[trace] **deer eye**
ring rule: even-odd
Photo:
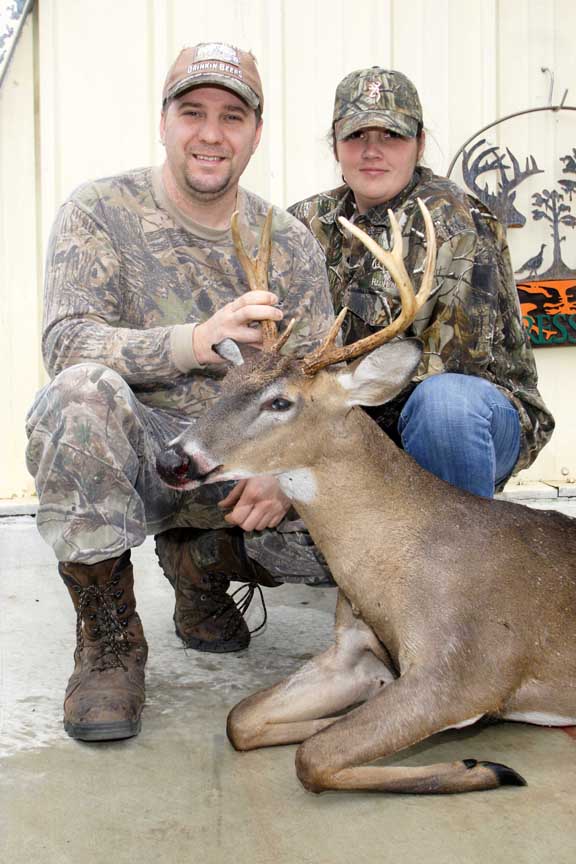
[[[282,397],[275,397],[262,404],[261,409],[271,411],[280,412],[289,410],[292,406],[293,402],[289,400]]]

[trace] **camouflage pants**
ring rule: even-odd
[[[58,560],[92,563],[121,555],[125,550],[140,545],[148,534],[156,534],[174,527],[191,527],[209,530],[227,528],[222,511],[217,505],[231,488],[231,484],[213,484],[188,492],[173,490],[163,484],[155,470],[156,454],[194,421],[142,405],[121,376],[103,365],[88,363],[67,368],[39,392],[27,418],[28,445],[26,454],[28,469],[35,479],[39,500],[37,523],[41,535],[54,550]],[[314,584],[332,584],[327,566],[302,524],[285,520],[277,528],[245,533],[246,552],[278,581]]]

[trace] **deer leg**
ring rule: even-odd
[[[336,611],[335,644],[330,648],[307,663],[296,672],[272,687],[258,692],[240,702],[228,715],[227,734],[233,746],[239,750],[249,750],[261,747],[300,742],[336,722],[339,718],[333,714],[369,698],[394,678],[388,659],[370,628],[354,615],[344,595],[340,592]]]
[[[319,732],[301,744],[296,755],[296,768],[299,779],[308,790],[315,792],[330,790],[355,790],[412,793],[452,793],[495,788],[502,785],[524,785],[526,781],[507,766],[470,759],[449,763],[439,763],[420,767],[374,766],[367,764],[411,746],[448,727],[463,724],[468,718],[485,713],[478,704],[467,710],[457,710],[462,703],[462,693],[448,691],[437,677],[409,672],[389,685],[370,701],[358,707],[329,728]]]

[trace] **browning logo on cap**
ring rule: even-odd
[[[375,81],[367,80],[365,84],[366,95],[366,99],[370,101],[377,101],[381,95],[382,86],[381,82]]]
[[[377,67],[354,71],[344,78],[337,87],[334,107],[333,120],[336,139],[342,140],[360,129],[370,127],[384,128],[406,137],[416,137],[418,130],[422,123],[422,110],[418,94],[412,82],[402,73]]]

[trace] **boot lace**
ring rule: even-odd
[[[267,610],[262,589],[260,585],[256,582],[249,582],[242,585],[233,592],[230,595],[240,616],[245,617],[250,606],[257,592],[261,603],[262,611],[262,621],[258,626],[249,631],[252,636],[264,630],[267,623]]]
[[[196,610],[182,613],[183,620],[189,619],[192,624],[199,625],[211,619],[221,619],[223,623],[222,638],[226,640],[233,638],[240,627],[256,594],[260,597],[262,608],[262,620],[256,628],[249,630],[251,636],[260,632],[265,628],[267,621],[267,611],[263,593],[261,586],[255,582],[241,584],[235,591],[228,594],[224,593],[217,606],[198,621]]]
[[[102,664],[100,671],[106,668],[115,668],[119,667],[126,669],[122,656],[128,654],[131,646],[119,620],[115,614],[115,608],[110,596],[115,584],[111,582],[103,588],[98,585],[89,585],[78,590],[78,599],[76,629],[77,646],[79,651],[83,650],[85,646],[83,623],[83,616],[91,607],[95,608],[96,626],[98,632],[101,637],[100,642],[101,651],[99,658]]]

